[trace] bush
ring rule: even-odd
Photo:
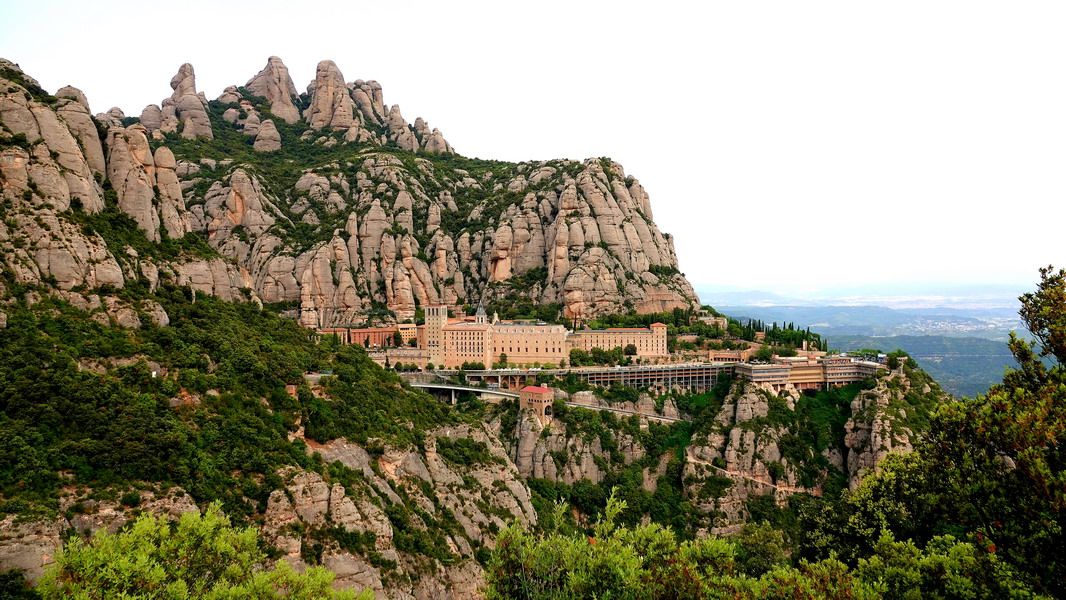
[[[215,599],[242,598],[263,599],[286,598],[291,600],[350,599],[356,596],[351,592],[335,592],[330,588],[334,575],[322,567],[312,567],[302,574],[296,572],[284,561],[278,561],[273,568],[266,568],[266,557],[261,549],[257,531],[252,528],[238,529],[233,527],[215,503],[204,513],[185,513],[174,526],[166,518],[141,515],[127,531],[112,534],[100,529],[89,543],[75,538],[56,555],[56,562],[38,582],[38,592],[47,600],[73,597],[151,599],[163,597]],[[374,596],[368,589],[358,597],[367,600]]]

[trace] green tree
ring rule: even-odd
[[[946,405],[933,422],[928,441],[919,448],[929,464],[931,486],[949,509],[944,517],[967,523],[982,546],[999,555],[1033,578],[1037,586],[1059,597],[1066,596],[1066,561],[1061,550],[1066,547],[1066,366],[1066,271],[1043,268],[1037,291],[1022,295],[1020,316],[1036,341],[1025,341],[1012,333],[1009,346],[1019,366],[1005,374],[1003,383],[992,387],[987,395]]]
[[[0,572],[0,598],[7,600],[40,600],[41,596],[24,577],[22,571],[14,569]]]
[[[637,347],[633,344],[629,344],[625,346],[623,353],[626,356],[636,356],[638,352]]]
[[[263,599],[286,598],[290,600],[350,599],[356,596],[351,592],[336,592],[331,589],[333,574],[322,567],[311,567],[302,575],[281,560],[272,568],[265,568],[265,557],[255,528],[234,528],[216,503],[202,513],[185,513],[175,524],[164,518],[142,514],[127,531],[112,534],[100,529],[89,543],[76,538],[56,556],[56,562],[38,582],[38,591],[46,600],[63,598],[196,599],[206,600],[240,598]],[[365,589],[358,599],[368,600],[374,596]]]
[[[834,560],[801,564],[799,568],[780,566],[776,550],[755,552],[767,558],[756,570],[773,567],[759,578],[750,577],[738,569],[736,546],[727,539],[711,538],[679,542],[674,533],[655,524],[641,525],[631,529],[616,527],[617,520],[628,506],[612,492],[602,516],[588,535],[567,532],[557,525],[566,522],[567,506],[557,503],[549,521],[558,527],[544,535],[533,535],[514,525],[501,532],[486,571],[487,597],[493,600],[570,600],[583,599],[680,600],[712,598],[745,598],[754,599],[875,598],[872,585],[857,579],[841,562]],[[752,548],[773,548],[771,543],[752,543]]]
[[[788,565],[787,549],[783,533],[767,523],[747,523],[741,529],[735,539],[738,548],[737,555],[737,564],[740,571],[748,575],[758,577],[779,567],[784,567]]]
[[[947,403],[939,408],[912,455],[884,460],[875,475],[866,477],[857,490],[804,517],[808,530],[803,553],[814,558],[835,554],[849,564],[858,564],[879,553],[913,551],[877,541],[887,532],[931,556],[941,552],[946,534],[973,546],[985,565],[972,572],[1011,571],[1009,582],[1057,597],[1066,597],[1066,564],[1062,550],[1066,545],[1066,369],[1061,361],[1066,357],[1066,272],[1043,268],[1037,291],[1023,295],[1020,315],[1036,341],[1026,341],[1013,335],[1008,345],[1019,364],[985,395]],[[1005,597],[1009,594],[987,583],[978,588],[994,592],[956,597]],[[911,578],[919,577],[920,567],[913,567]]]

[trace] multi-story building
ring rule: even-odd
[[[595,348],[608,350],[618,347],[624,348],[630,345],[636,346],[637,358],[659,358],[668,356],[667,343],[667,326],[662,323],[652,323],[649,328],[612,328],[600,330],[581,330],[573,332],[567,338],[571,348],[581,349],[587,352]]]
[[[413,323],[402,323],[395,326],[400,335],[401,341],[404,345],[409,345],[411,341],[416,339],[417,335],[417,326]]]
[[[382,348],[395,345],[395,335],[398,330],[396,326],[390,327],[362,328],[322,328],[317,330],[318,336],[336,336],[342,345],[355,344],[373,348]]]
[[[493,359],[492,354],[492,348],[493,328],[491,324],[474,322],[459,322],[446,325],[443,329],[443,347],[441,363],[445,368],[458,368],[464,363],[480,363],[485,366],[491,365]]]
[[[501,321],[495,316],[489,321],[483,307],[479,305],[475,316],[449,319],[445,306],[426,306],[426,324],[416,327],[417,346],[429,352],[429,362],[447,369],[460,367],[465,363],[481,363],[489,367],[505,355],[508,364],[557,366],[568,360],[571,349],[577,348],[588,351],[598,347],[605,350],[632,345],[637,349],[636,358],[660,358],[668,356],[667,345],[667,326],[661,323],[652,324],[649,328],[621,328],[572,332],[563,326],[531,321]]]
[[[443,329],[448,324],[447,309],[446,305],[427,305],[425,309],[425,321],[424,335],[420,342],[425,344],[421,347],[429,351],[429,362],[437,366],[444,365],[444,350]]]
[[[493,363],[500,361],[500,356],[505,354],[508,363],[519,364],[547,364],[558,365],[569,357],[569,347],[566,340],[570,332],[563,326],[532,322],[493,322],[491,357]]]
[[[540,422],[543,423],[550,421],[553,413],[552,410],[554,399],[554,391],[548,388],[539,386],[525,386],[519,392],[519,402],[521,408],[532,410]]]
[[[742,350],[708,350],[708,362],[742,362],[748,360],[755,351],[754,347],[749,347]]]
[[[734,367],[734,373],[755,383],[769,384],[774,390],[779,390],[789,385],[797,389],[821,389],[840,386],[861,381],[876,374],[878,370],[886,368],[882,363],[862,361],[846,356],[827,356],[825,357],[775,357],[770,364],[736,363]]]

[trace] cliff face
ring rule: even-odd
[[[597,407],[608,407],[630,413],[580,413],[597,417],[595,422],[582,423],[568,414],[544,424],[528,412],[521,412],[514,432],[501,432],[500,438],[512,440],[511,455],[520,474],[527,478],[544,479],[571,485],[584,479],[597,484],[604,481],[607,475],[632,466],[640,467],[643,480],[642,487],[647,491],[654,491],[657,477],[661,474],[660,456],[649,456],[640,432],[648,430],[648,419],[630,414],[659,415],[678,418],[677,410],[672,400],[667,400],[661,411],[657,410],[655,402],[648,394],[640,394],[637,401],[609,403],[588,390],[569,394],[560,389],[555,389],[556,398],[582,406]]]
[[[696,432],[686,451],[685,469],[686,495],[701,511],[719,515],[710,531],[721,534],[736,532],[748,516],[746,504],[752,496],[771,495],[781,505],[792,494],[802,492],[820,496],[844,487],[852,489],[890,452],[910,452],[914,435],[923,428],[930,411],[947,397],[924,372],[908,368],[877,378],[869,389],[809,397],[789,388],[778,393],[751,383],[736,382],[711,425]]]
[[[495,546],[495,533],[514,521],[533,527],[538,519],[528,490],[497,439],[481,428],[459,425],[428,432],[424,450],[389,448],[371,454],[363,447],[341,439],[320,445],[308,440],[308,452],[317,452],[330,468],[331,477],[289,466],[279,473],[284,488],[272,492],[259,521],[264,539],[279,550],[286,561],[298,568],[320,563],[336,574],[336,589],[373,590],[377,597],[401,600],[463,600],[482,597],[483,571],[476,557]],[[21,568],[30,579],[38,579],[63,543],[63,532],[73,529],[86,538],[97,530],[117,531],[137,514],[116,500],[94,499],[106,495],[72,486],[59,498],[60,517],[50,520],[17,520],[14,514],[0,521],[0,568]],[[150,485],[139,492],[137,510],[173,518],[200,509],[180,487],[155,493]],[[454,463],[436,451],[441,438],[484,444],[486,462]]]
[[[385,106],[380,85],[371,80],[348,83],[332,61],[321,62],[306,94],[298,94],[282,60],[272,56],[265,68],[243,86],[230,86],[213,102],[197,91],[192,65],[183,65],[170,83],[172,94],[132,119],[116,108],[92,117],[83,93],[68,86],[52,97],[9,61],[0,62],[0,178],[5,202],[0,233],[0,256],[23,282],[53,282],[58,288],[125,286],[130,280],[167,278],[229,299],[253,295],[269,303],[286,303],[307,327],[361,323],[369,310],[384,307],[404,318],[428,303],[475,304],[481,300],[523,297],[539,304],[560,303],[567,315],[587,317],[631,308],[642,312],[668,310],[697,302],[691,287],[678,270],[672,240],[654,225],[649,198],[640,183],[609,159],[543,161],[514,164],[460,158],[440,132],[419,119],[407,123],[397,105]],[[152,245],[142,247],[111,235],[91,216],[128,215]]]
[[[631,401],[610,403],[585,391],[570,395],[556,389],[556,396],[578,405],[605,406],[646,415],[681,418],[690,422],[672,424],[670,432],[692,431],[690,440],[682,444],[656,420],[625,413],[589,412],[572,406],[545,424],[521,412],[512,432],[499,430],[500,438],[510,442],[510,455],[522,476],[571,486],[582,481],[608,486],[637,486],[650,495],[663,485],[673,485],[692,508],[685,514],[685,525],[703,533],[734,534],[748,518],[748,502],[758,496],[769,496],[783,506],[791,494],[804,493],[820,496],[856,486],[890,452],[910,452],[915,434],[923,429],[930,411],[947,397],[923,371],[908,368],[873,379],[870,383],[807,395],[790,388],[779,392],[750,383],[734,382],[726,394],[694,415],[680,413],[671,398],[659,405],[644,393]],[[661,442],[672,437],[676,445]]]

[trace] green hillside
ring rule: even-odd
[[[837,335],[829,339],[830,348],[845,351],[867,348],[875,348],[886,352],[896,349],[904,350],[947,391],[957,396],[971,397],[987,392],[990,386],[1000,381],[1005,368],[1015,366],[1016,362],[1006,343],[979,338],[936,336],[890,336],[884,337]]]

